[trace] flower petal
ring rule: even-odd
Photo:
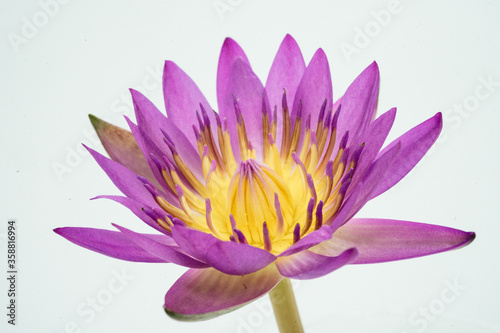
[[[99,199],[103,198],[112,200],[119,203],[128,208],[138,217],[147,224],[163,234],[167,234],[166,230],[158,225],[156,221],[155,221],[149,216],[145,213],[143,209],[145,205],[133,199],[127,197],[106,195],[101,195],[91,199]],[[171,241],[169,245],[177,245],[171,237],[168,237]],[[163,216],[167,216],[162,209],[157,212],[164,214]]]
[[[410,172],[413,168],[422,158],[437,139],[442,129],[442,116],[440,112],[434,116],[413,128],[394,141],[381,151],[380,156],[400,142],[401,146],[401,153],[384,177],[380,179],[378,187],[371,196],[370,199],[374,198],[386,191],[396,184]]]
[[[341,135],[349,130],[349,143],[353,142],[362,132],[371,121],[374,115],[377,102],[379,87],[379,71],[377,63],[375,61],[362,72],[347,89],[341,101],[342,108],[338,120],[338,133]]]
[[[182,133],[186,136],[193,146],[196,147],[197,143],[195,135],[191,125],[197,125],[196,111],[200,111],[200,103],[205,109],[211,122],[212,130],[216,133],[217,128],[215,118],[210,105],[198,87],[192,79],[174,63],[170,61],[166,61],[164,66],[163,85],[163,89],[166,111],[168,116]]]
[[[294,244],[286,250],[281,253],[278,257],[289,256],[298,252],[303,251],[320,243],[331,238],[333,233],[332,229],[327,225],[323,225],[321,228],[313,232],[300,239],[297,243]]]
[[[265,87],[268,96],[271,112],[276,105],[279,111],[282,103],[284,89],[292,102],[295,96],[298,87],[306,68],[306,66],[300,49],[293,37],[287,34],[283,40],[279,48],[270,70]],[[280,147],[282,133],[282,112],[277,112],[277,138],[275,138],[278,147]]]
[[[469,244],[475,237],[474,232],[466,232],[442,226],[412,222],[386,219],[352,219],[337,230],[331,239],[316,246],[310,250],[323,255],[336,255],[349,248],[357,247],[359,255],[353,264],[360,264],[384,262],[418,257],[456,249]]]
[[[291,115],[291,120],[293,124],[298,111],[300,102],[302,103],[302,114],[301,133],[305,133],[306,119],[311,113],[311,128],[315,130],[317,123],[319,114],[325,99],[327,100],[326,110],[332,109],[333,102],[332,83],[328,61],[323,49],[318,49],[314,55],[306,69],[298,87],[293,102],[293,107]],[[299,147],[302,146],[300,142]]]
[[[238,58],[245,62],[249,66],[251,66],[244,52],[238,44],[234,40],[230,38],[226,38],[223,44],[220,55],[218,64],[217,79],[217,100],[220,112],[225,100],[225,95],[227,90],[228,84],[229,79],[231,74],[234,61]]]
[[[140,148],[134,138],[131,132],[106,122],[92,115],[89,115],[90,120],[100,140],[111,159],[119,163],[138,175],[142,176],[151,181],[155,179],[146,161]]]
[[[276,260],[276,257],[270,253],[262,249],[245,244],[241,244],[227,241],[227,242],[220,241],[215,243],[207,252],[207,264],[224,273],[232,275],[244,275],[252,273],[264,268]]]
[[[354,144],[354,148],[358,147],[360,144],[364,144],[364,148],[360,156],[353,175],[350,187],[350,189],[354,188],[356,185],[362,178],[369,167],[375,159],[387,137],[392,126],[396,115],[396,108],[392,108],[373,121],[366,129]],[[347,196],[350,192],[348,189]]]
[[[205,268],[209,266],[180,252],[175,247],[169,246],[169,242],[162,239],[158,239],[154,240],[142,234],[134,232],[130,230],[115,224],[113,224],[118,230],[132,241],[149,253],[169,262],[179,265],[191,268]],[[167,239],[167,236],[162,237]]]
[[[177,225],[172,226],[172,234],[174,239],[182,250],[193,257],[208,264],[224,273],[234,275],[242,275],[254,272],[265,267],[275,260],[275,256],[264,250],[249,245],[223,241],[209,234],[200,231]]]
[[[138,179],[136,174],[120,164],[104,156],[90,148],[85,146],[90,153],[119,190],[128,197],[145,204],[150,207],[160,209],[158,205],[146,188],[145,188],[143,183]]]
[[[168,315],[175,319],[185,321],[197,321],[210,319],[237,309],[267,293],[279,283],[282,278],[274,264],[254,273],[242,276],[228,275],[211,268],[205,269],[190,269],[184,275],[179,278],[166,294],[164,308]]]
[[[351,248],[336,256],[325,256],[306,250],[287,257],[281,257],[276,260],[276,265],[281,275],[295,279],[311,279],[320,277],[326,275],[343,266],[352,262],[356,259],[358,252],[355,248]]]
[[[180,156],[196,177],[203,180],[203,174],[201,168],[201,163],[197,149],[186,137],[182,131],[168,118],[164,115],[155,107],[153,103],[140,93],[131,89],[135,112],[138,125],[149,137],[154,144],[159,148],[170,161],[174,163],[171,152],[163,140],[164,135],[161,129],[166,132],[174,143]],[[190,127],[189,133],[193,132],[192,128]]]
[[[127,237],[120,232],[100,229],[75,227],[54,228],[55,232],[75,244],[90,250],[118,259],[136,262],[147,262],[156,263],[161,262],[166,263],[167,261],[151,254],[138,246]],[[153,239],[159,235],[148,235]]]
[[[237,57],[233,64],[229,78],[227,81],[227,87],[222,104],[219,104],[221,117],[226,119],[228,127],[232,140],[231,140],[233,152],[235,156],[239,156],[238,132],[234,101],[234,97],[236,98],[244,120],[247,134],[256,152],[257,156],[261,156],[263,143],[262,124],[262,102],[264,97],[267,110],[269,111],[269,104],[262,84],[257,76],[253,72],[249,64]]]
[[[362,179],[352,191],[352,193],[343,204],[335,217],[325,223],[334,231],[343,224],[350,220],[370,199],[372,194],[377,188],[379,182],[386,174],[400,153],[401,145],[396,145],[386,152],[369,167]]]

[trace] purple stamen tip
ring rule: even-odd
[[[199,130],[195,127],[197,126],[193,125],[192,128],[195,135],[197,141],[200,141],[201,140],[201,136]]]
[[[362,152],[364,148],[364,144],[360,146],[355,150],[351,159],[354,163],[357,163]]]
[[[340,104],[337,109],[333,117],[332,122],[331,124],[332,128],[336,128],[337,126],[339,116],[341,108],[341,104]]]
[[[209,126],[210,125],[210,121],[207,113],[205,109],[201,103],[200,104],[199,103],[200,107],[200,108],[204,122],[205,126]]]
[[[233,215],[231,213],[229,216],[232,229],[235,230],[236,228],[236,222]]]
[[[311,131],[311,143],[317,145],[317,140],[316,133],[315,131]]]
[[[284,110],[288,110],[287,100],[286,95],[286,91],[284,88],[284,91],[282,99],[282,109]]]
[[[302,100],[299,100],[298,111],[297,109],[296,119],[301,119],[302,117]]]
[[[203,148],[203,156],[209,156],[209,149],[207,145],[204,145]]]
[[[306,120],[306,129],[309,130],[311,126],[311,114],[309,113]]]
[[[152,185],[148,184],[144,184],[144,186],[150,193],[153,197],[155,197],[159,196],[159,195],[156,190]]]
[[[331,178],[333,178],[333,161],[329,161],[327,162],[326,171],[326,175]]]
[[[219,127],[223,127],[222,126],[219,114],[217,112],[213,111],[215,116],[217,126]]]
[[[315,198],[311,198],[309,201],[307,209],[307,214],[308,218],[311,217],[312,217],[313,212],[315,204]]]
[[[264,92],[262,94],[262,111],[263,115],[267,116],[268,114],[267,108],[266,105],[266,96]]]
[[[263,225],[263,232],[264,246],[265,250],[270,251],[272,250],[272,244],[269,233],[268,227],[266,222],[264,220]]]
[[[175,189],[179,199],[184,196],[184,194],[181,186],[177,184],[175,185]]]
[[[350,182],[350,179],[353,173],[354,173],[354,169],[352,167],[344,176],[341,181],[341,183],[347,182],[349,180]]]
[[[152,185],[151,182],[144,177],[142,176],[137,176],[137,179],[140,180],[143,184],[147,184]]]
[[[235,110],[236,119],[238,124],[241,124],[243,120],[241,111],[237,100],[235,96],[233,95],[234,106]]]
[[[319,201],[319,202],[316,209],[316,225],[315,229],[317,230],[322,226],[323,220],[323,215],[322,211],[323,207],[323,201]]]
[[[164,170],[165,168],[165,166],[160,160],[157,156],[152,153],[150,153],[150,157],[153,161],[156,166],[159,170]]]
[[[206,213],[209,214],[210,214],[212,210],[211,203],[209,198],[206,198],[205,202],[206,208]]]
[[[340,143],[339,148],[341,149],[345,149],[345,147],[346,147],[349,136],[349,131],[346,131],[343,136]]]
[[[142,207],[141,209],[147,216],[156,221],[159,218],[155,212],[149,207]]]
[[[320,112],[318,117],[318,121],[319,123],[322,119],[323,120],[325,113],[327,101],[327,99],[325,99],[321,107]]]
[[[202,131],[202,130],[204,127],[204,125],[201,117],[198,111],[196,111],[196,116],[198,123],[200,131]]]
[[[324,128],[326,128],[330,126],[331,125],[330,122],[332,115],[332,111],[330,108],[328,112],[326,112],[326,116],[324,122]]]
[[[274,145],[275,143],[275,142],[272,136],[272,133],[269,133],[269,141],[270,145]]]
[[[297,223],[294,228],[293,235],[293,241],[294,245],[296,243],[300,240],[300,225],[301,224]]]
[[[175,226],[186,227],[186,224],[181,220],[177,218],[173,218],[172,221],[172,222],[174,225]]]
[[[245,236],[244,235],[239,229],[234,229],[234,233],[235,233],[238,239],[238,242],[242,244],[248,244],[248,243]]]
[[[348,178],[347,181],[343,183],[342,184],[339,191],[339,195],[344,196],[351,182],[350,178],[349,180]]]
[[[163,162],[165,163],[167,167],[170,171],[174,169],[174,167],[170,160],[164,155],[162,157]]]
[[[232,235],[230,235],[229,238],[231,242],[236,242],[236,240],[234,236]]]

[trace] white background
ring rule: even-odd
[[[464,249],[428,257],[386,264],[349,266],[320,279],[297,283],[295,289],[301,315],[308,332],[500,332],[498,305],[500,296],[498,188],[500,101],[500,44],[498,40],[500,5],[497,1],[397,1],[396,12],[380,22],[381,11],[388,11],[390,1],[259,1],[240,0],[200,1],[70,1],[53,6],[54,1],[0,1],[1,94],[0,104],[1,180],[0,204],[2,271],[6,272],[6,224],[9,219],[17,219],[19,255],[17,326],[7,325],[7,279],[0,278],[1,331],[17,332],[275,332],[277,328],[266,298],[206,323],[181,323],[168,318],[162,310],[164,294],[185,269],[176,265],[121,262],[75,246],[51,231],[60,226],[85,226],[111,229],[111,221],[142,232],[148,229],[125,208],[106,200],[88,201],[94,195],[119,193],[92,159],[81,151],[80,142],[86,142],[103,153],[102,145],[95,143],[87,113],[124,127],[123,115],[132,113],[127,88],[136,87],[162,108],[161,71],[164,59],[173,60],[194,79],[215,108],[217,58],[225,36],[233,37],[245,50],[255,71],[264,82],[279,44],[287,32],[292,34],[300,45],[307,63],[319,46],[324,49],[330,60],[335,99],[343,94],[349,83],[375,59],[381,70],[380,113],[396,105],[398,112],[391,139],[440,111],[444,113],[444,128],[440,141],[407,178],[390,191],[367,205],[358,216],[405,219],[449,226],[478,233],[475,241]],[[97,312],[86,303],[97,296],[105,303]],[[125,283],[115,283],[115,273],[129,276]],[[342,47],[356,49],[352,55],[342,51]],[[25,27],[35,23],[35,30]]]

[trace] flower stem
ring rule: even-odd
[[[281,282],[269,293],[278,326],[281,333],[302,333],[304,332],[298,311],[293,291],[290,280],[287,278],[283,278]]]

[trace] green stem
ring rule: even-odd
[[[281,282],[269,293],[278,326],[281,333],[304,333],[293,291],[289,278],[283,278]]]

